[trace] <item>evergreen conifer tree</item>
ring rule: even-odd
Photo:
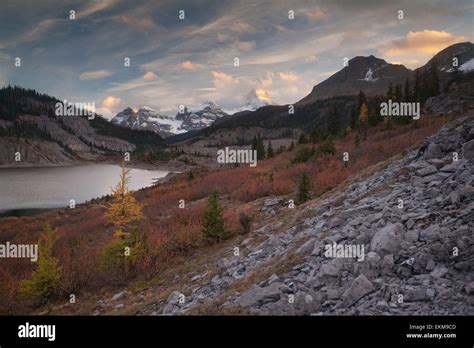
[[[295,201],[299,204],[301,204],[305,202],[310,199],[310,183],[309,178],[306,172],[303,172],[300,178],[298,186],[297,201]]]
[[[217,189],[216,189],[211,192],[208,198],[208,206],[203,219],[203,232],[206,238],[212,243],[222,241],[229,235],[225,228],[224,221],[223,213],[223,209],[220,204],[219,199],[219,193]]]
[[[340,116],[336,105],[332,105],[329,115],[328,126],[328,132],[332,135],[337,135],[339,134],[340,126]]]
[[[271,141],[270,140],[268,145],[267,152],[267,158],[272,158],[274,155],[274,150],[273,150]]]
[[[411,101],[411,94],[409,80],[410,79],[406,78],[404,90],[404,101],[409,102]]]

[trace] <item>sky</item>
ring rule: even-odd
[[[451,44],[473,40],[474,1],[470,0],[430,1],[333,0],[329,1],[258,0],[164,0],[154,1],[96,0],[92,1],[58,0],[0,0],[0,86],[11,84],[34,89],[68,101],[95,103],[97,112],[109,118],[126,107],[138,108],[146,105],[168,115],[176,115],[179,105],[196,106],[209,99],[227,109],[242,106],[250,95],[267,102],[282,104],[294,103],[309,93],[312,87],[343,68],[344,58],[374,55],[391,63],[402,64],[412,69],[425,64],[433,55]],[[21,66],[14,65],[20,57]],[[130,59],[129,67],[125,63],[126,57]]]

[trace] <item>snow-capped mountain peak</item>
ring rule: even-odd
[[[146,106],[141,106],[143,107],[139,108],[139,110],[151,112],[156,112],[153,108]]]
[[[206,101],[199,106],[195,107],[187,107],[181,112],[177,112],[176,119],[182,122],[180,129],[185,131],[201,129],[209,126],[213,123],[219,118],[223,117],[228,114],[222,110],[220,106],[213,102],[209,101]]]
[[[188,131],[201,129],[209,126],[217,119],[227,115],[217,104],[211,101],[207,101],[196,107],[186,107],[183,113],[179,113],[174,117],[161,114],[149,106],[143,106],[137,109],[133,109],[129,106],[112,118],[111,122],[118,125],[134,129],[154,131],[163,137],[168,137],[177,134],[184,133]]]
[[[220,107],[219,105],[211,101],[206,101],[202,103],[201,108],[202,109],[208,108],[213,109],[219,109]]]
[[[242,106],[227,110],[225,111],[229,114],[233,114],[244,111],[254,111],[261,107],[269,105],[275,105],[269,101],[261,99],[257,94],[256,90],[251,90],[247,95],[244,103]]]
[[[159,113],[151,107],[143,106],[136,111],[129,107],[118,113],[111,121],[113,123],[125,127],[141,130],[150,130],[159,134],[160,136],[165,137],[184,132],[183,130],[179,130],[182,123],[173,118]]]

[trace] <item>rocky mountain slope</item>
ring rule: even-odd
[[[470,42],[465,42],[452,45],[444,49],[438,53],[423,66],[415,70],[421,72],[431,66],[432,62],[435,60],[443,81],[450,77],[448,76],[456,70],[453,66],[453,59],[457,57],[457,67],[460,72],[466,72],[474,69],[474,45]]]
[[[462,113],[474,109],[474,71],[468,71],[464,73],[457,79],[445,87],[445,91],[439,95],[428,99],[423,107],[426,112],[435,113],[451,112]]]
[[[439,133],[427,139],[417,148],[368,170],[318,199],[292,210],[282,198],[274,197],[262,201],[261,210],[267,217],[267,223],[235,244],[227,244],[212,260],[201,266],[188,269],[189,274],[175,274],[175,279],[183,279],[166,297],[158,296],[160,288],[143,290],[136,295],[124,290],[107,299],[98,300],[94,314],[121,313],[121,309],[141,315],[169,315],[219,313],[305,315],[422,315],[470,315],[474,309],[474,242],[472,234],[474,227],[473,177],[474,167],[474,115],[469,115],[444,126]],[[327,247],[335,245],[356,247],[363,252],[357,255],[327,255]]]
[[[458,58],[458,67],[461,71],[465,71],[469,69],[469,65],[463,67],[463,65],[470,62],[474,57],[474,44],[467,42],[452,45],[444,49],[438,53],[423,66],[414,70],[408,69],[402,65],[388,63],[384,60],[373,56],[365,57],[356,57],[348,61],[348,65],[324,81],[315,86],[309,95],[300,100],[297,104],[308,104],[319,100],[342,95],[356,95],[361,91],[370,96],[379,95],[386,92],[391,83],[393,87],[397,84],[404,85],[407,78],[413,81],[415,72],[423,73],[422,72],[429,69],[434,61],[436,62],[439,75],[442,84],[448,80],[451,74],[455,72],[453,65],[453,58]]]
[[[361,90],[369,96],[377,95],[384,91],[388,90],[389,85],[404,84],[407,77],[411,78],[413,72],[402,65],[390,64],[384,60],[371,56],[367,57],[356,57],[349,60],[348,65],[324,81],[315,86],[309,95],[300,100],[298,104],[304,105],[323,99],[341,95],[357,95]]]

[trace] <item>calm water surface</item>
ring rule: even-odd
[[[120,177],[120,165],[94,164],[66,167],[30,168],[10,168],[0,169],[0,212],[4,213],[9,211],[22,210],[50,209],[69,206],[69,200],[74,199],[77,204],[110,193],[111,187],[116,185]],[[135,190],[152,185],[154,180],[166,176],[168,172],[159,170],[132,169],[130,173],[131,177],[129,188]]]

